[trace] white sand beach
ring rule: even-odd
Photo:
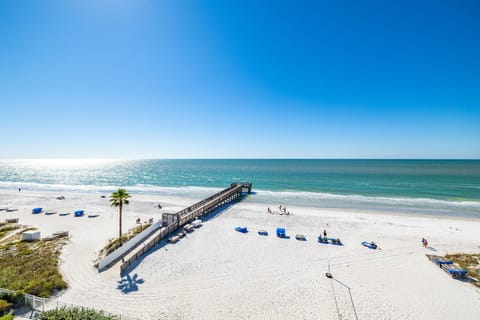
[[[480,290],[469,283],[453,279],[426,258],[425,253],[440,254],[462,252],[480,252],[480,220],[415,216],[391,212],[372,212],[348,209],[325,209],[287,206],[291,216],[267,214],[267,207],[278,208],[278,203],[259,204],[244,200],[233,205],[204,222],[202,227],[189,234],[178,243],[161,246],[148,254],[122,280],[116,267],[101,273],[92,265],[98,251],[118,233],[118,210],[109,206],[108,198],[101,198],[99,194],[64,193],[66,200],[56,200],[57,192],[19,192],[1,191],[0,196],[0,207],[18,208],[13,212],[0,211],[0,220],[17,216],[22,224],[38,227],[43,236],[59,231],[69,231],[72,239],[63,249],[61,270],[70,288],[58,296],[61,301],[147,319],[399,319],[441,320],[445,319],[480,320]],[[168,198],[132,194],[131,204],[124,210],[124,231],[134,226],[136,219],[161,218],[161,212],[175,212],[200,199]],[[35,206],[61,213],[84,209],[85,217],[36,214],[30,212]],[[325,228],[329,237],[339,237],[344,245],[319,244],[316,238]],[[290,239],[280,239],[275,236],[275,227],[285,227]],[[376,242],[382,250],[371,250],[359,244],[364,240]],[[250,232],[244,234],[233,231],[236,226],[247,226]],[[420,241],[423,236],[429,240],[429,248],[423,248]],[[306,235],[307,241],[295,241],[296,233]],[[269,230],[269,237],[257,235],[259,229]],[[98,213],[99,217],[89,219],[86,215]],[[333,280],[324,275],[330,270]],[[164,207],[160,210],[154,206],[159,203]]]

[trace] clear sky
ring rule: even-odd
[[[470,1],[352,1],[232,1],[76,0],[40,1],[2,0],[0,6],[0,158],[83,157],[140,158],[480,158],[480,1]]]

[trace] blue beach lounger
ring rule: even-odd
[[[235,230],[242,233],[246,233],[248,232],[247,227],[236,227]]]
[[[447,264],[451,264],[454,262],[450,260],[443,257],[438,257],[438,258],[431,260],[435,263],[441,266]]]
[[[328,238],[320,236],[318,238],[318,242],[321,243],[328,244]]]
[[[361,243],[362,245],[367,247],[371,249],[376,249],[377,247],[377,245],[373,242],[369,242],[365,241]]]
[[[80,217],[84,215],[84,210],[78,210],[74,212],[74,216],[76,217]]]
[[[340,239],[338,238],[329,238],[327,239],[331,244],[338,245],[343,245]]]
[[[32,214],[37,214],[41,213],[43,209],[41,208],[33,208],[32,210]]]
[[[454,264],[443,264],[445,265],[440,266],[454,278],[458,278],[465,277],[467,274],[467,270],[464,269]]]
[[[260,230],[259,229],[258,234],[264,236],[268,236],[268,231],[264,230]]]

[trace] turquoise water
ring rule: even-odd
[[[100,192],[108,191],[120,186],[125,187],[135,192],[179,194],[198,193],[198,197],[215,189],[223,188],[236,181],[251,181],[257,194],[252,201],[270,202],[287,201],[291,203],[315,206],[338,207],[363,207],[383,209],[391,207],[409,210],[436,212],[443,214],[480,215],[480,161],[476,160],[243,160],[133,160],[125,161],[90,160],[0,160],[0,189],[54,190],[59,191],[66,190],[75,191]]]

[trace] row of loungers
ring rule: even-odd
[[[57,214],[57,211],[49,210],[48,210],[44,212],[43,209],[44,208],[33,208],[32,210],[32,214],[39,214],[43,213],[46,215],[52,215]],[[80,217],[84,216],[85,211],[83,210],[75,210],[73,216],[76,217]],[[99,216],[99,214],[88,214],[88,218],[95,218]],[[71,214],[70,212],[66,212],[64,213],[60,213],[59,216],[66,216]]]
[[[167,242],[170,243],[176,243],[188,233],[189,233],[193,232],[195,228],[198,228],[203,225],[202,224],[201,220],[196,220],[190,224],[187,224],[183,226],[183,231],[180,232],[175,235],[168,238]]]
[[[318,241],[319,243],[328,244],[343,245],[340,239],[338,238],[330,238],[320,236],[318,237]],[[285,239],[289,239],[291,237],[286,234],[286,232],[285,228],[278,228],[277,227],[276,232],[277,237]],[[248,232],[248,228],[239,226],[235,228],[235,231],[243,233],[247,233]],[[302,234],[296,234],[295,239],[299,241],[307,241],[307,238]],[[266,230],[260,230],[259,229],[258,234],[262,236],[268,236],[268,231]]]
[[[453,263],[453,261],[441,256],[434,255],[430,255],[426,254],[427,258],[431,261],[436,264],[442,269],[448,273],[454,278],[465,278],[467,275],[467,270],[464,269]]]

